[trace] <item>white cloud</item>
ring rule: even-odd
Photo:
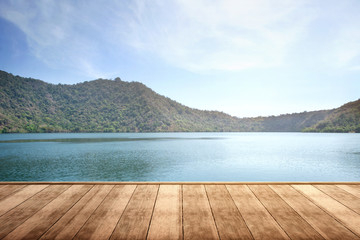
[[[172,2],[166,6],[162,5],[156,9],[150,1],[145,7],[141,5],[136,11],[136,18],[128,19],[131,28],[123,34],[128,44],[138,49],[145,50],[158,54],[172,64],[192,71],[227,70],[240,70],[252,67],[269,67],[283,64],[288,49],[306,29],[307,25],[311,19],[301,7],[299,1],[265,1],[261,0],[251,1],[212,1],[210,5],[208,1],[179,1]]]
[[[110,55],[117,61],[127,61],[118,55],[124,49],[132,49],[141,54],[150,53],[177,67],[196,72],[227,71],[235,71],[251,68],[266,68],[285,65],[302,54],[297,48],[302,45],[307,45],[303,41],[311,42],[313,52],[302,58],[314,58],[327,64],[350,69],[359,65],[358,57],[360,53],[360,20],[357,16],[360,5],[351,1],[345,1],[353,4],[341,4],[336,1],[330,3],[324,2],[289,0],[257,0],[239,1],[235,0],[209,1],[205,0],[141,1],[61,1],[40,0],[36,1],[3,1],[0,5],[0,16],[15,24],[26,34],[32,53],[40,60],[55,68],[70,68],[92,77],[105,76],[109,69],[105,71],[102,65]],[[330,34],[330,31],[323,33],[321,28],[313,24],[320,19],[323,23],[339,20],[331,32],[337,32],[336,36]],[[340,16],[349,15],[349,18],[337,18],[339,13],[326,11],[335,10],[339,4],[343,12]],[[332,36],[334,40],[324,43],[316,39],[325,39]]]
[[[84,21],[82,14],[89,14],[88,10],[81,14],[81,10],[71,4],[71,1],[44,1],[14,1],[3,6],[0,11],[0,16],[13,23],[21,30],[25,33],[32,54],[49,66],[56,69],[70,68],[80,73],[94,78],[103,76],[103,73],[97,69],[95,59],[99,54],[96,42],[92,41],[93,35],[82,30],[91,22]]]
[[[334,43],[334,59],[337,59],[336,63],[338,67],[347,67],[350,69],[356,69],[356,64],[360,64],[359,59],[356,63],[356,58],[360,56],[360,28],[346,28],[346,27],[342,29],[341,28],[339,36]],[[359,20],[360,22],[360,17]]]
[[[360,71],[360,65],[356,66],[349,67],[351,68],[348,70],[356,71]]]

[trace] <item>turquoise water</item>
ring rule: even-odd
[[[0,181],[360,181],[360,134],[278,133],[118,133],[88,133],[76,134],[71,133],[63,134],[18,134],[0,135]]]

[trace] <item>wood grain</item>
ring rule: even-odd
[[[25,201],[34,195],[48,186],[49,185],[30,185],[21,189],[15,193],[11,195],[11,196],[0,201],[0,216],[4,214],[8,211]]]
[[[171,240],[182,239],[182,189],[180,185],[161,185],[158,194],[148,235],[147,239],[152,240]]]
[[[343,189],[357,197],[360,198],[360,185],[337,185],[338,187]]]
[[[253,239],[251,234],[235,204],[229,193],[224,185],[206,185],[205,187],[208,197],[209,201],[218,231],[221,239]]]
[[[278,195],[268,186],[262,185],[263,186],[255,185],[250,186],[250,188],[270,213],[284,230],[292,239],[324,239],[313,227],[297,214],[297,212],[293,209]]]
[[[359,198],[348,192],[336,186],[332,185],[315,185],[315,187],[319,189],[331,197],[335,199],[341,203],[359,214],[360,214],[360,198]]]
[[[116,185],[110,192],[84,225],[75,237],[75,239],[94,239],[98,240],[105,239],[109,239],[114,229],[130,199],[135,189],[136,185]]]
[[[219,239],[219,236],[217,230],[205,190],[204,185],[183,185],[183,217],[184,239]]]
[[[105,198],[110,191],[114,186],[112,185],[96,185],[79,200],[63,217],[46,232],[47,233],[40,238],[43,239],[72,239],[77,233],[95,210]]]
[[[0,200],[4,199],[3,198],[11,196],[12,194],[20,189],[25,187],[26,186],[28,185],[0,185]]]
[[[359,201],[360,185],[355,183],[302,184],[298,183],[291,185],[283,183],[269,185],[252,183],[248,185],[233,183],[226,185],[219,183],[197,184],[193,183],[175,184],[152,184],[148,182],[139,184],[115,183],[101,184],[59,183],[13,184],[7,185],[0,182],[0,190],[3,194],[0,200],[0,210],[4,213],[0,217],[0,239],[149,239],[296,239],[360,239],[360,227]]]
[[[289,239],[288,235],[284,231],[261,203],[252,192],[246,185],[226,185],[227,188],[230,194],[245,221],[251,232],[254,238],[259,240],[264,239]]]
[[[150,222],[152,215],[159,186],[157,185],[142,185],[137,187],[131,199],[113,233],[110,239],[133,239],[133,240],[146,238]]]
[[[308,198],[328,213],[337,219],[359,237],[360,237],[360,215],[356,213],[339,202],[321,191],[313,186],[309,185],[293,185],[294,188],[304,194]]]
[[[19,205],[0,217],[0,239],[4,237],[41,209],[53,200],[70,187],[69,185],[53,185],[44,189],[43,191],[39,192],[29,199]]]
[[[61,194],[55,199],[27,220],[13,231],[7,235],[4,239],[12,240],[21,239],[37,239],[41,237],[49,228],[52,225],[72,207],[91,187],[91,185],[74,185],[69,188]]]
[[[270,187],[283,199],[303,218],[321,234],[324,238],[329,239],[350,239],[360,239],[336,220],[306,198],[300,193],[294,189],[290,186],[284,185],[271,185]]]

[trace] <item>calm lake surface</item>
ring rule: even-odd
[[[110,133],[86,133],[78,134],[72,133],[58,134],[14,134],[0,135],[0,181],[360,181],[360,134],[290,133]]]

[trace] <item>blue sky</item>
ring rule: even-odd
[[[360,1],[356,0],[221,0],[196,0],[100,1],[55,0],[19,1],[1,0],[0,5],[0,69],[20,76],[37,78],[47,82],[70,84],[102,78],[112,79],[118,76],[124,81],[139,81],[161,94],[193,108],[222,111],[237,117],[264,116],[323,109],[330,109],[360,98]]]

